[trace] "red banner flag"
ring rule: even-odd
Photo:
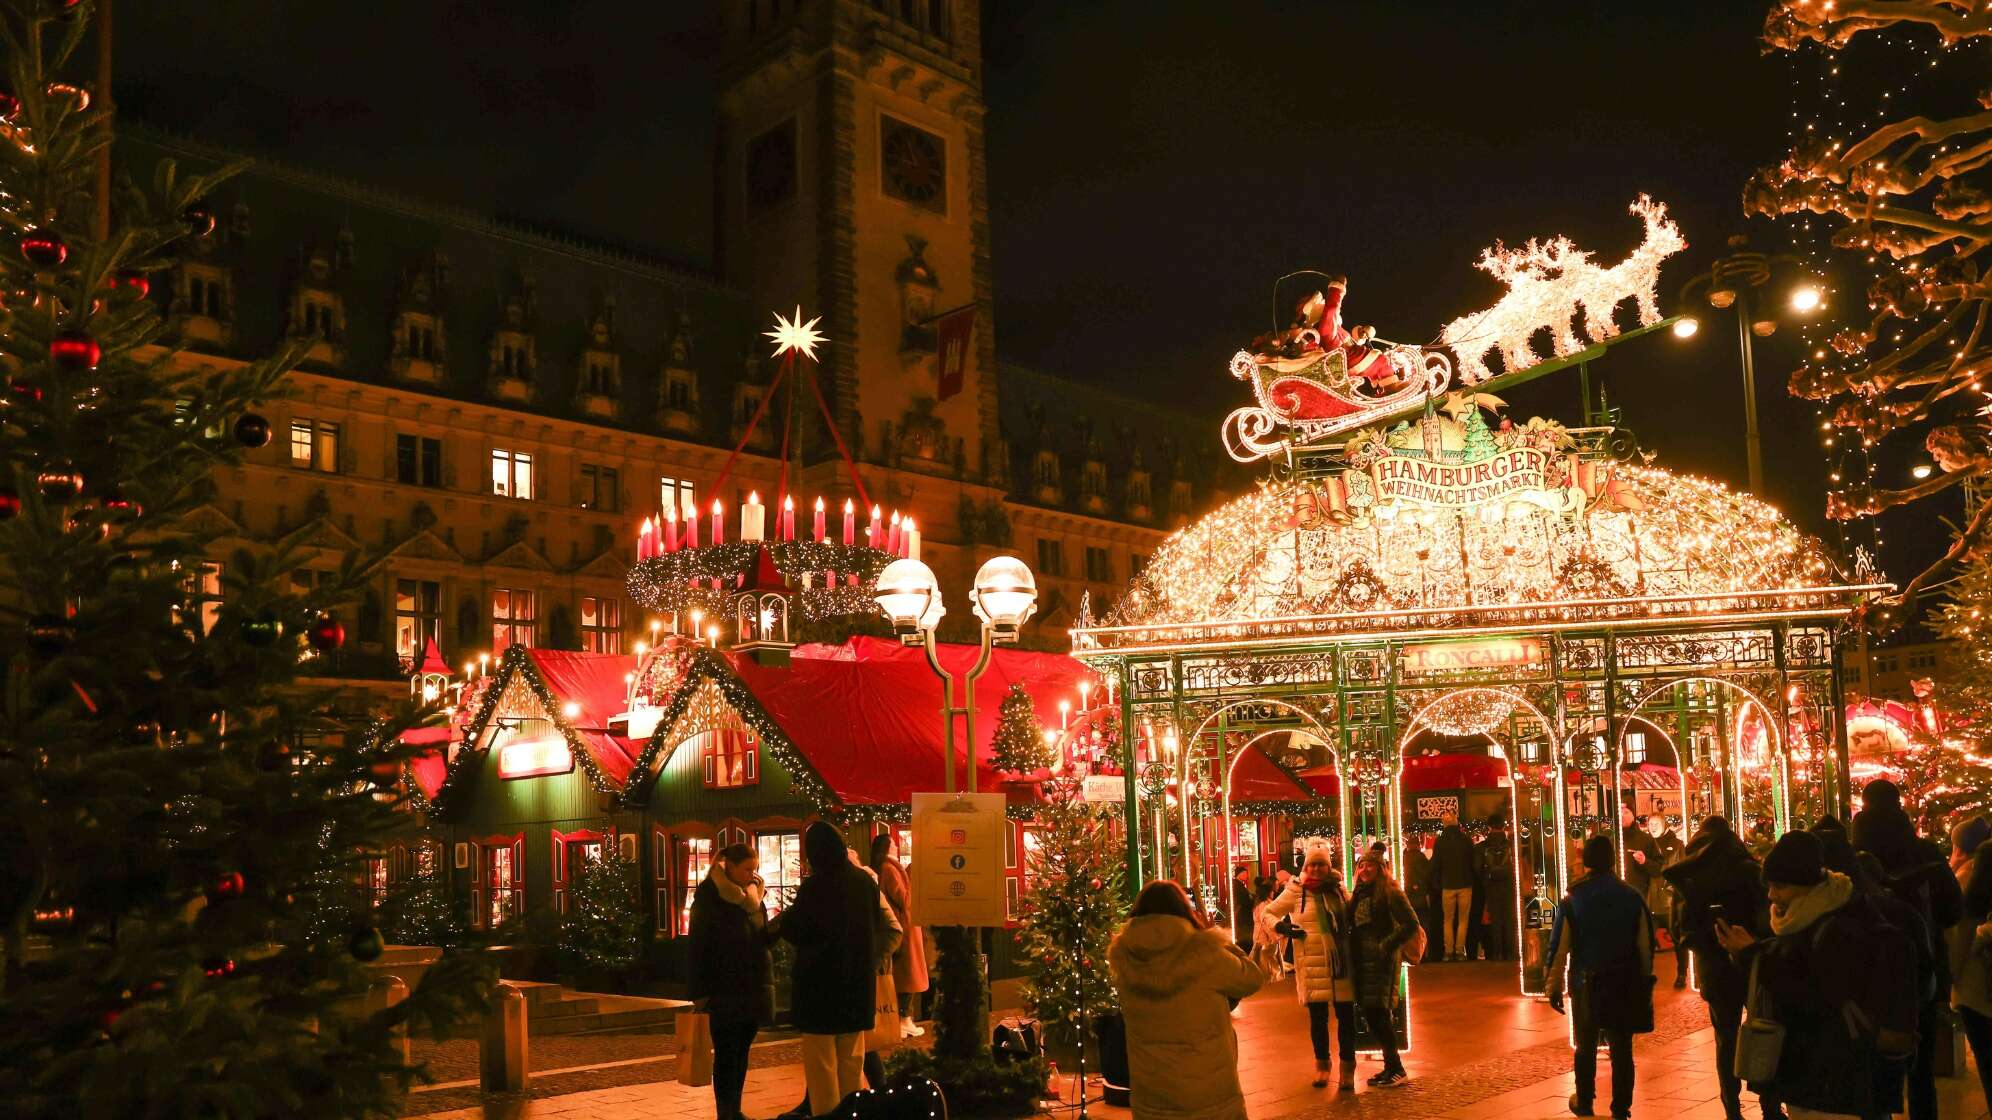
[[[972,304],[943,316],[938,322],[936,333],[937,342],[936,363],[938,378],[937,399],[944,401],[960,392],[964,386],[970,344],[975,322],[977,307]]]

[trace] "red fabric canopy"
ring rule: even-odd
[[[643,743],[606,732],[610,716],[626,711],[627,675],[635,671],[638,660],[632,655],[600,654],[538,649],[530,649],[527,656],[555,699],[557,714],[576,730],[577,737],[593,762],[611,782],[620,786],[633,768]],[[565,713],[569,703],[580,709],[573,717]]]
[[[433,798],[440,789],[447,775],[447,749],[455,735],[455,728],[449,724],[408,729],[399,736],[402,743],[427,748],[409,758],[408,764],[409,772],[425,797]]]
[[[1339,793],[1339,779],[1333,762],[1301,770],[1298,776],[1317,796],[1325,798],[1336,798]]]
[[[744,655],[731,656],[731,663],[753,695],[842,802],[849,805],[906,803],[913,792],[939,791],[943,786],[942,684],[927,665],[924,650],[887,640],[858,636],[841,645],[804,645],[793,649],[788,667],[763,666]],[[997,727],[1000,703],[1013,682],[1024,684],[1041,722],[1058,727],[1060,699],[1078,703],[1078,681],[1091,678],[1082,665],[1068,656],[998,649],[975,687],[977,789],[986,792],[1003,792],[1008,778],[989,767],[988,755]],[[978,655],[975,647],[943,644],[937,651],[942,664],[952,672],[966,672]],[[965,790],[967,782],[957,744],[957,784]]]
[[[1237,756],[1231,779],[1231,797],[1233,801],[1286,801],[1303,802],[1311,799],[1315,793],[1308,785],[1294,778],[1255,747]]]

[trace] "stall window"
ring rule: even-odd
[[[738,788],[758,784],[758,745],[751,734],[742,727],[722,727],[697,735],[699,754],[702,764],[704,785],[708,788]]]
[[[588,832],[565,834],[554,832],[553,855],[554,906],[558,912],[565,913],[571,908],[571,889],[587,865],[602,858],[605,841],[600,833]]]
[[[714,841],[708,838],[679,838],[676,842],[675,865],[679,870],[675,919],[677,935],[683,936],[689,933],[690,910],[696,887],[710,872]]]
[[[759,873],[765,885],[767,906],[771,912],[779,912],[788,906],[802,877],[802,852],[799,833],[791,831],[760,833],[756,839],[756,852],[759,864]]]
[[[514,836],[486,841],[480,845],[478,876],[474,899],[475,913],[481,927],[492,928],[523,914],[525,895],[523,837]]]

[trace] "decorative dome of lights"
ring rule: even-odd
[[[1400,630],[1419,621],[1403,614],[1442,611],[1448,625],[1472,625],[1477,613],[1540,606],[1536,619],[1553,622],[1558,611],[1580,617],[1680,617],[1700,612],[1699,598],[1826,587],[1837,581],[1821,548],[1766,503],[1708,480],[1650,467],[1587,461],[1576,463],[1578,480],[1587,469],[1610,475],[1581,511],[1552,510],[1522,494],[1456,508],[1380,502],[1360,516],[1332,509],[1321,515],[1320,480],[1270,484],[1225,506],[1166,540],[1107,620],[1106,628],[1314,620],[1298,630]]]

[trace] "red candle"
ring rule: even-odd
[[[854,507],[852,500],[847,499],[844,504],[843,537],[843,545],[848,546],[855,546],[855,530]]]
[[[662,534],[663,552],[675,552],[679,546],[677,516],[677,510],[673,507],[667,506],[663,515]]]
[[[813,530],[811,540],[816,541],[827,541],[825,502],[820,496],[815,500],[814,509]]]
[[[888,533],[886,551],[896,557],[899,553],[901,530],[901,518],[899,512],[895,511],[891,515]]]
[[[793,499],[791,495],[785,495],[783,501],[782,524],[782,539],[786,541],[793,541],[795,537],[795,521]]]
[[[650,558],[653,554],[654,544],[654,528],[651,519],[646,517],[641,524],[636,549],[636,557],[640,561]]]
[[[876,549],[882,548],[883,542],[883,530],[880,507],[875,504],[872,508],[866,535],[868,547]]]
[[[712,505],[711,520],[710,543],[714,546],[724,544],[724,534],[723,505],[719,499],[715,498]]]
[[[695,548],[699,546],[698,525],[698,511],[695,503],[687,503],[685,510],[685,528],[683,538],[683,548]]]

